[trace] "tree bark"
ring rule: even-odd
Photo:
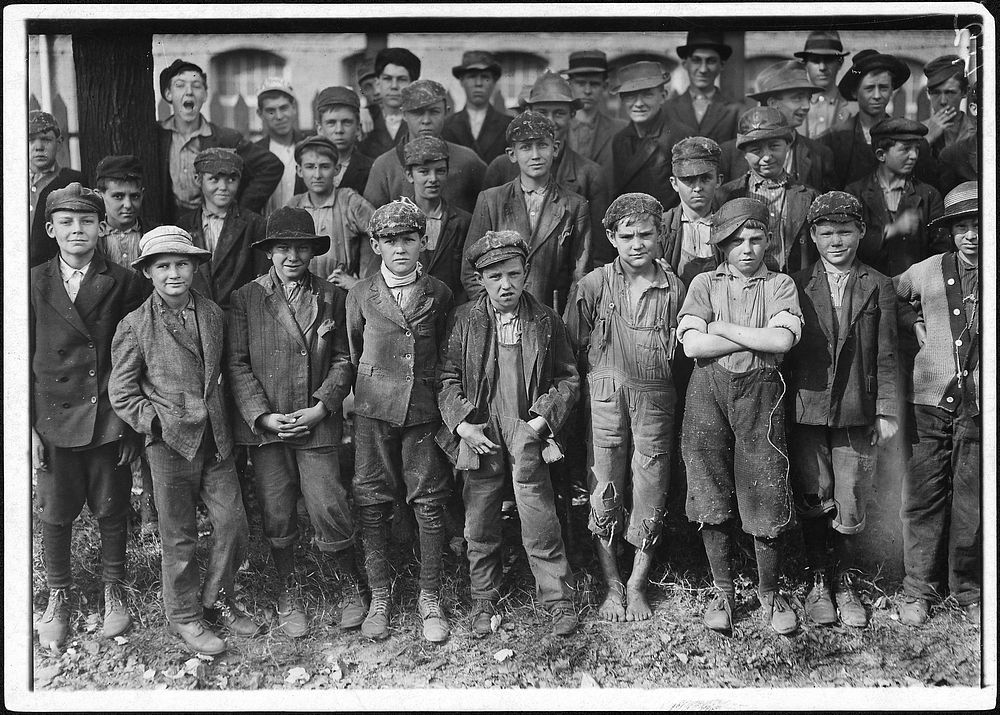
[[[146,229],[159,225],[160,199],[164,190],[160,168],[162,164],[155,117],[156,100],[153,77],[152,38],[150,33],[122,33],[112,39],[102,33],[81,32],[72,35],[79,118],[80,152],[83,173],[96,185],[95,172],[98,162],[107,155],[133,154],[143,167],[145,194],[141,215],[142,225]]]

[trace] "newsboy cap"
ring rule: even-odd
[[[841,191],[831,191],[818,196],[811,204],[807,214],[807,223],[812,225],[821,220],[829,220],[837,222],[845,222],[849,220],[863,221],[861,204],[858,198],[848,193]]]
[[[337,106],[346,106],[356,110],[360,110],[360,99],[357,93],[350,88],[343,86],[329,86],[320,91],[316,101],[316,109],[317,113],[321,112],[328,107]]]
[[[456,79],[460,79],[466,72],[480,70],[485,70],[490,72],[495,78],[499,78],[502,73],[502,68],[499,62],[492,53],[479,50],[471,50],[463,53],[461,63],[452,68],[452,74]]]
[[[695,176],[706,173],[712,169],[718,169],[721,158],[721,146],[711,138],[696,136],[686,138],[679,141],[672,147],[672,171],[674,176],[678,177]]]
[[[267,218],[265,230],[265,237],[252,243],[251,247],[266,251],[269,245],[274,242],[285,241],[303,241],[312,243],[314,248],[314,255],[318,256],[326,254],[329,250],[331,241],[329,236],[316,234],[314,221],[310,213],[305,208],[296,208],[285,206],[274,211]]]
[[[966,75],[966,68],[965,61],[957,55],[945,55],[936,58],[927,63],[923,70],[926,80],[926,89],[932,89],[942,84],[953,77],[957,77],[964,80]]]
[[[824,92],[823,88],[816,86],[809,80],[805,66],[800,62],[784,60],[768,66],[761,70],[756,79],[756,92],[747,94],[747,96],[761,103],[765,103],[768,97],[788,91],[806,91],[812,94]]]
[[[776,138],[783,138],[791,141],[794,137],[794,130],[790,127],[786,118],[777,108],[761,106],[749,109],[740,116],[737,128],[737,148],[742,150],[747,145],[754,142]]]
[[[740,197],[731,200],[722,205],[714,215],[710,233],[709,244],[715,245],[725,241],[732,236],[749,221],[753,220],[768,226],[768,210],[764,203],[756,199],[745,197]]]
[[[57,138],[61,136],[61,129],[55,117],[50,113],[39,110],[32,110],[28,116],[28,139],[32,139],[36,136],[51,130]]]
[[[426,216],[411,200],[402,196],[399,200],[393,201],[380,207],[374,211],[369,223],[369,235],[376,239],[389,237],[416,231],[422,236],[426,229]]]
[[[887,117],[878,121],[871,127],[870,131],[872,146],[876,145],[876,140],[888,138],[897,141],[904,141],[918,139],[928,134],[928,129],[923,123],[903,117]]]
[[[606,230],[614,230],[620,220],[629,216],[644,214],[655,216],[661,216],[663,212],[663,207],[657,199],[645,193],[626,193],[617,197],[608,208],[602,220],[602,224]]]
[[[320,135],[311,135],[296,143],[293,153],[294,158],[297,163],[301,163],[302,155],[308,148],[330,157],[336,161],[339,155],[338,150],[331,140],[324,136]]]
[[[212,256],[211,251],[195,246],[191,235],[185,230],[173,225],[165,225],[153,229],[143,235],[140,239],[138,245],[140,252],[139,257],[130,264],[132,268],[139,269],[152,257],[163,254],[188,255],[199,263],[209,260]]]
[[[228,173],[237,173],[242,174],[244,163],[243,159],[233,150],[220,147],[212,147],[201,151],[195,156],[194,167],[196,172],[209,174]]]
[[[507,127],[506,132],[507,146],[513,146],[514,143],[547,137],[551,139],[555,139],[555,125],[550,119],[536,112],[528,110],[516,116]]]
[[[658,62],[648,61],[640,61],[624,66],[618,70],[615,83],[610,90],[612,94],[617,94],[638,91],[663,86],[668,80],[663,68]]]
[[[292,102],[296,102],[293,88],[287,81],[280,77],[270,77],[265,79],[258,91],[256,96],[259,104],[261,96],[266,93],[272,92],[277,92],[286,95]]]
[[[567,80],[555,73],[547,70],[537,77],[530,90],[525,100],[525,104],[529,107],[533,104],[548,102],[560,102],[569,104],[572,110],[579,109],[583,102],[573,96],[572,91]]]
[[[444,101],[447,107],[448,95],[443,85],[433,80],[424,79],[413,82],[401,89],[402,102],[401,111],[416,111],[440,101]]]
[[[979,207],[979,193],[977,181],[968,181],[960,184],[951,190],[944,198],[944,210],[943,214],[929,223],[928,228],[947,226],[961,218],[978,215]]]
[[[808,35],[803,51],[793,53],[793,56],[804,60],[813,55],[828,56],[842,58],[851,53],[844,51],[839,32],[835,30],[821,30],[812,32]]]
[[[165,94],[170,85],[171,80],[176,76],[187,71],[193,71],[199,73],[207,85],[207,76],[201,67],[191,62],[179,59],[175,59],[173,63],[163,70],[161,72],[159,76],[159,87],[161,96],[165,98]]]
[[[880,53],[873,49],[866,49],[857,53],[852,60],[852,65],[838,83],[838,90],[844,98],[853,101],[857,99],[857,89],[864,76],[873,71],[888,71],[891,76],[893,90],[899,89],[910,77],[910,69],[906,64],[894,56]]]
[[[448,160],[449,154],[447,143],[439,138],[422,136],[407,142],[403,149],[405,167],[421,165],[431,161]]]
[[[520,257],[526,261],[528,253],[528,247],[526,241],[516,230],[501,230],[499,231],[488,231],[470,246],[466,254],[467,261],[477,270],[481,270],[486,267],[514,257]]]
[[[580,74],[607,73],[608,69],[607,56],[602,50],[582,50],[573,52],[569,55],[569,67],[561,72],[561,74],[571,75]]]
[[[695,49],[703,48],[717,51],[723,61],[728,60],[732,53],[732,48],[725,43],[722,31],[703,31],[699,30],[688,32],[687,37],[686,44],[676,48],[677,55],[683,60],[687,58]]]
[[[397,65],[405,68],[409,74],[409,78],[411,82],[415,81],[420,78],[421,66],[421,61],[415,54],[404,48],[384,48],[377,53],[374,62],[374,71],[376,76],[380,76],[386,65],[391,64]]]
[[[45,212],[46,220],[50,219],[53,212],[58,211],[68,211],[82,213],[96,213],[103,220],[105,213],[105,206],[103,198],[96,192],[83,186],[78,182],[72,182],[66,187],[52,191],[47,197],[45,205]]]
[[[355,71],[355,78],[356,84],[359,88],[368,79],[375,79],[377,76],[375,70],[374,58],[364,57],[358,64]]]
[[[109,155],[101,159],[96,167],[95,180],[112,179],[123,181],[142,180],[143,172],[141,164],[134,155]]]

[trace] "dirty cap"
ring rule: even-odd
[[[794,137],[794,131],[789,125],[784,115],[776,108],[760,106],[746,111],[740,116],[737,129],[737,148],[743,150],[749,143],[776,138],[781,138],[791,141]]]
[[[945,55],[932,60],[925,65],[923,72],[926,78],[926,89],[931,89],[942,84],[953,77],[957,77],[965,85],[966,70],[965,61],[957,55]]]
[[[616,82],[610,90],[612,94],[618,94],[644,90],[663,86],[668,80],[663,68],[658,62],[648,61],[639,61],[620,68],[617,73]]]
[[[375,210],[369,222],[369,234],[372,238],[379,239],[409,233],[414,231],[424,236],[426,227],[426,218],[422,211],[409,199],[402,196],[399,200],[393,201]]]
[[[449,159],[448,147],[444,140],[434,137],[419,137],[406,143],[403,149],[404,157],[404,167],[422,165],[429,162]]]
[[[242,174],[244,161],[235,151],[219,147],[213,147],[199,152],[194,161],[194,167],[196,172],[212,175],[221,173],[232,174]]]
[[[844,51],[839,32],[835,30],[812,31],[808,36],[803,51],[793,53],[795,57],[805,60],[812,55],[830,56],[842,58],[851,53]]]
[[[51,130],[57,138],[61,136],[61,130],[59,124],[52,114],[39,110],[32,110],[28,116],[28,139],[30,140],[36,136]]]
[[[873,49],[866,49],[857,53],[852,60],[852,66],[844,75],[838,83],[838,90],[844,98],[853,101],[857,99],[856,93],[861,81],[866,74],[875,71],[888,71],[891,76],[893,90],[899,89],[910,77],[910,69],[906,64],[894,56],[880,53]]]
[[[525,104],[529,107],[533,104],[548,102],[556,102],[567,103],[573,111],[582,107],[582,102],[573,96],[568,82],[558,74],[547,70],[536,79],[525,99]]]
[[[674,176],[678,177],[697,176],[708,172],[712,169],[718,169],[721,158],[721,147],[711,138],[697,136],[683,139],[672,146],[672,171]]]
[[[102,221],[105,215],[105,206],[103,198],[96,192],[83,186],[78,182],[73,182],[64,188],[55,190],[48,195],[45,205],[45,212],[46,220],[50,220],[52,213],[59,211],[68,211],[80,213],[96,213]]]
[[[514,257],[520,257],[526,261],[528,253],[528,246],[524,239],[516,230],[502,230],[500,231],[488,231],[467,249],[466,260],[478,271],[489,266]]]
[[[979,210],[978,181],[968,181],[960,184],[950,191],[944,198],[944,213],[929,223],[928,228],[948,226],[959,218],[977,215]]]
[[[165,93],[169,88],[171,80],[176,76],[187,71],[194,71],[201,75],[203,81],[207,84],[207,76],[201,67],[191,62],[179,59],[175,59],[173,63],[163,70],[161,72],[159,76],[159,87],[161,96],[165,99]]]
[[[546,117],[538,113],[529,110],[521,113],[511,121],[506,130],[507,145],[511,147],[516,143],[546,137],[554,140],[556,132],[554,123]]]
[[[339,158],[338,150],[331,140],[324,136],[318,135],[311,135],[296,143],[293,154],[296,162],[301,163],[302,155],[306,149],[310,149],[322,154],[327,155],[335,161]]]
[[[139,269],[144,266],[148,259],[160,254],[189,255],[199,263],[209,260],[212,255],[210,251],[195,246],[191,236],[187,231],[176,226],[168,225],[152,229],[141,237],[138,245],[140,252],[139,257],[130,264],[132,268]]]
[[[878,139],[891,139],[895,141],[903,141],[919,139],[928,133],[928,129],[923,123],[903,117],[888,117],[880,120],[873,125],[870,131],[872,146],[875,146]]]
[[[598,50],[582,50],[573,52],[569,55],[569,67],[560,73],[572,76],[578,74],[608,73],[607,55],[602,51]]]
[[[310,213],[305,209],[285,206],[278,209],[268,216],[265,231],[265,237],[252,243],[251,247],[266,251],[271,243],[283,241],[301,241],[313,243],[314,255],[319,256],[326,254],[330,247],[330,237],[316,234],[314,221]]]
[[[262,95],[266,93],[272,93],[276,92],[286,95],[293,103],[296,101],[293,89],[290,84],[282,78],[278,77],[271,77],[266,79],[258,90],[257,95],[258,104],[260,103]]]
[[[627,193],[621,195],[614,200],[608,208],[602,221],[604,228],[609,231],[614,230],[620,220],[630,216],[647,214],[654,217],[662,216],[663,208],[659,201],[650,195],[643,193]]]
[[[727,202],[715,213],[710,233],[709,244],[717,245],[729,239],[749,221],[756,221],[764,225],[768,225],[768,213],[766,205],[762,202],[752,198],[740,197]]]
[[[402,103],[401,110],[405,112],[418,110],[444,100],[447,108],[448,98],[446,89],[438,82],[426,79],[412,82],[401,90]]]
[[[101,159],[96,167],[95,180],[108,179],[123,181],[142,181],[143,175],[142,167],[135,155],[109,155]]]
[[[320,91],[316,101],[316,110],[318,114],[325,109],[335,106],[346,106],[357,111],[360,109],[360,100],[356,92],[348,87],[340,86],[327,87]]]
[[[756,81],[757,92],[747,94],[748,97],[763,103],[771,96],[790,91],[806,91],[812,94],[824,92],[823,88],[814,85],[809,79],[805,66],[799,61],[782,61],[765,67],[758,75]]]
[[[463,53],[461,63],[452,68],[452,74],[456,79],[460,79],[466,72],[478,70],[487,70],[493,75],[495,79],[499,78],[502,72],[501,66],[499,62],[492,53],[479,50],[471,50]]]
[[[842,191],[830,191],[817,197],[810,206],[807,216],[807,221],[810,226],[820,221],[825,220],[842,223],[852,220],[863,222],[861,202],[854,196]]]

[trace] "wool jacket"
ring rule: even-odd
[[[787,353],[784,364],[788,379],[788,392],[794,405],[796,423],[827,426],[835,428],[873,426],[877,415],[894,417],[898,414],[897,325],[897,302],[892,280],[857,260],[843,298],[847,320],[840,323],[835,316],[824,263],[819,259],[813,267],[793,274],[803,315],[802,339]]]
[[[68,168],[63,167],[56,175],[38,194],[34,214],[31,218],[29,241],[29,268],[43,264],[59,254],[59,249],[56,240],[49,237],[45,229],[46,220],[45,215],[45,209],[47,198],[53,191],[64,188],[74,182],[78,182],[87,187],[87,179],[82,173]]]
[[[666,101],[662,107],[669,127],[673,144],[687,137],[700,136],[711,138],[720,144],[736,137],[738,118],[744,108],[742,104],[731,100],[722,94],[720,90],[715,91],[701,122],[697,121],[690,89]]]
[[[193,290],[200,344],[196,344],[182,331],[172,331],[166,324],[157,306],[155,293],[122,320],[115,333],[112,345],[112,368],[109,385],[109,394],[113,408],[123,420],[137,432],[146,436],[146,445],[161,437],[165,444],[190,462],[196,457],[207,428],[211,429],[217,455],[223,460],[233,452],[229,414],[225,403],[226,387],[223,382],[222,363],[225,335],[224,313],[217,305]]]
[[[483,162],[488,164],[497,157],[505,154],[506,143],[505,132],[513,117],[496,109],[488,104],[485,117],[478,139],[473,137],[467,108],[451,115],[445,121],[441,136],[446,141],[472,149]]]
[[[473,150],[448,141],[449,161],[448,179],[442,190],[442,197],[450,203],[465,211],[472,211],[483,182],[486,166]],[[403,143],[377,157],[373,163],[363,195],[376,209],[403,196],[414,199],[414,191],[404,172]]]
[[[270,152],[271,138],[266,133],[263,137],[252,143],[257,147]],[[308,136],[308,133],[296,128],[292,128],[292,139],[293,145],[297,143]],[[301,177],[296,174],[293,194],[301,193],[307,191]]]
[[[403,146],[410,140],[408,127],[405,121],[401,121],[396,137],[390,136],[384,116],[379,106],[379,111],[372,114],[373,128],[363,139],[359,145],[359,149],[365,156],[373,159],[378,157],[397,146]]]
[[[142,302],[150,289],[138,274],[95,254],[83,279],[75,302],[71,302],[64,286],[58,256],[31,270],[29,310],[30,401],[33,426],[47,444],[64,448],[97,447],[133,433],[112,409],[107,388],[112,365],[112,339],[119,322]]]
[[[670,265],[673,271],[681,280],[685,287],[689,286],[692,280],[698,273],[715,271],[719,264],[719,252],[714,250],[710,260],[706,260],[699,266],[693,263],[686,264],[683,269],[680,268],[683,240],[683,206],[677,206],[664,212],[662,223],[663,231],[660,241],[660,246],[663,259]]]
[[[612,148],[614,168],[613,195],[635,192],[645,193],[654,197],[667,209],[679,204],[679,198],[669,182],[672,171],[671,146],[677,141],[667,120],[666,112],[662,109],[652,121],[643,137],[639,137],[634,124],[630,123],[613,137]]]
[[[629,124],[626,120],[610,117],[602,112],[598,112],[594,124],[594,137],[589,152],[584,153],[574,140],[575,136],[573,128],[582,123],[575,116],[571,121],[568,139],[569,147],[584,158],[595,162],[601,166],[605,183],[610,187],[613,181],[613,175],[614,167],[612,145],[614,136],[625,128]]]
[[[275,290],[275,280],[270,272],[235,290],[227,317],[225,372],[235,404],[234,435],[236,444],[257,445],[278,442],[300,448],[338,446],[343,402],[353,382],[346,323],[346,291],[312,274],[308,274],[308,293],[313,319],[305,331],[300,328],[279,286]],[[324,404],[329,413],[305,438],[279,439],[277,434],[256,428],[256,419],[272,412],[286,414],[315,405],[316,399]]]
[[[792,165],[788,175],[794,182],[814,188],[821,193],[832,190],[836,181],[832,151],[825,145],[816,140],[797,134],[790,150],[793,152]],[[735,139],[726,142],[721,145],[722,153],[720,160],[719,171],[725,180],[734,179],[747,171],[748,165],[745,158],[745,151],[737,148]]]

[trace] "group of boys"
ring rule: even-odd
[[[501,504],[512,492],[537,593],[560,636],[575,631],[574,582],[556,515],[550,468],[564,458],[560,437],[580,396],[586,413],[589,526],[609,592],[598,613],[611,621],[651,618],[645,587],[663,522],[678,436],[687,480],[687,516],[699,524],[716,587],[704,623],[717,631],[732,629],[735,605],[732,548],[737,528],[753,537],[763,618],[779,633],[794,632],[799,618],[778,591],[779,537],[801,521],[811,578],[805,611],[814,622],[865,626],[868,618],[853,581],[853,537],[862,530],[880,449],[906,424],[916,447],[904,481],[905,623],[920,624],[944,589],[938,574],[950,550],[950,591],[975,619],[979,614],[978,195],[976,182],[963,182],[945,198],[913,176],[928,152],[927,126],[884,115],[885,101],[910,73],[897,58],[862,51],[838,88],[860,107],[851,129],[872,145],[865,174],[815,138],[806,117],[815,96],[828,97],[811,77],[845,54],[831,32],[810,37],[801,65],[783,62],[761,73],[757,107],[742,113],[722,100],[714,82],[730,51],[713,33],[692,33],[679,51],[692,82],[687,93],[667,101],[662,68],[642,61],[619,70],[617,89],[632,121],[614,135],[593,99],[607,84],[607,61],[599,51],[573,53],[566,75],[542,74],[527,93],[522,114],[504,118],[487,102],[501,70],[489,53],[469,52],[454,70],[469,98],[468,111],[447,117],[447,92],[438,82],[419,79],[420,60],[401,47],[380,52],[372,68],[383,104],[368,100],[373,129],[357,147],[362,103],[349,87],[327,87],[317,100],[317,135],[295,136],[291,87],[267,82],[257,105],[270,136],[255,146],[200,117],[207,87],[200,67],[178,60],[161,75],[161,92],[175,113],[162,123],[172,225],[141,228],[142,169],[133,156],[110,156],[98,165],[95,192],[76,182],[46,192],[43,225],[56,253],[32,270],[33,464],[37,471],[49,604],[37,627],[42,644],[63,643],[69,626],[70,528],[86,501],[101,525],[106,636],[120,635],[131,623],[122,589],[131,464],[142,453],[145,513],[158,511],[164,604],[171,628],[197,653],[220,654],[227,645],[209,625],[249,637],[263,628],[234,601],[234,576],[245,555],[248,531],[239,477],[248,459],[279,584],[276,628],[294,638],[309,630],[295,566],[300,494],[322,553],[329,553],[342,587],[340,625],[378,640],[388,636],[391,595],[389,524],[398,498],[412,507],[419,533],[419,612],[428,641],[445,641],[451,629],[439,596],[447,503],[454,489],[462,492],[476,636],[491,633],[501,589]],[[355,474],[341,480],[339,464],[344,399],[353,390]],[[213,542],[202,587],[195,554],[200,501],[213,525]],[[936,139],[966,140],[946,107],[935,113]],[[944,93],[960,85],[953,62],[927,68]],[[31,140],[60,133],[49,114],[31,114]],[[635,550],[627,582],[618,563],[620,536]],[[724,156],[749,170],[723,185]],[[389,145],[372,163],[359,150],[383,139]],[[296,162],[293,176],[267,148],[279,149]],[[591,238],[598,217],[609,243]],[[493,147],[501,118],[505,147]]]

